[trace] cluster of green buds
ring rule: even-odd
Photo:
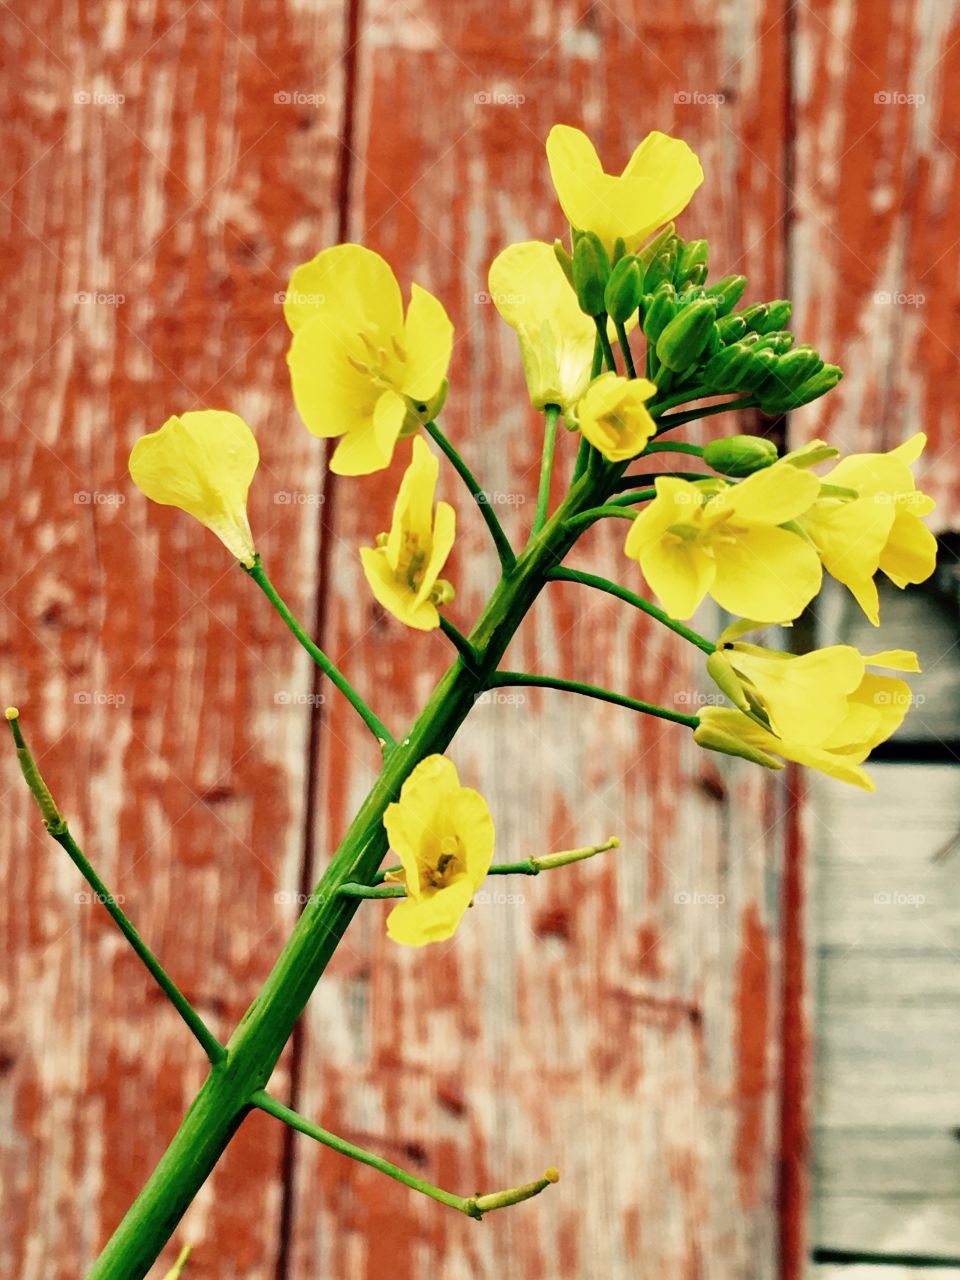
[[[638,253],[629,255],[619,240],[611,257],[595,233],[574,231],[572,256],[558,240],[555,246],[557,257],[576,293],[582,311],[594,318],[607,315],[618,325],[624,325],[635,312],[647,342],[647,374],[662,391],[696,390],[698,395],[727,394],[746,396],[767,415],[776,416],[815,400],[836,385],[843,374],[837,366],[826,364],[812,345],[795,345],[795,336],[785,328],[793,310],[788,299],[757,303],[736,310],[748,283],[743,275],[730,275],[709,285],[709,247],[706,240],[683,241],[670,225]]]

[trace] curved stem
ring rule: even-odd
[[[489,681],[489,687],[526,686],[549,688],[578,694],[678,723],[694,729],[700,724],[699,717],[676,712],[595,686],[581,682],[554,677],[525,673],[497,670]]]
[[[395,740],[393,736],[349,681],[314,642],[290,610],[271,582],[258,558],[251,567],[243,566],[244,570],[260,587],[289,629],[324,673],[348,700],[383,747],[392,746]]]
[[[550,490],[560,410],[559,406],[547,405],[545,412],[544,435],[537,504],[532,528],[531,537],[536,537],[545,525],[549,506]]]
[[[636,514],[626,511],[620,506],[611,504],[596,507],[577,515],[570,520],[567,527],[572,530],[588,526],[600,519],[608,517],[634,519]]]
[[[552,580],[570,582],[594,588],[619,599],[641,610],[707,654],[715,653],[716,648],[715,644],[671,616],[650,601],[606,578],[586,572],[566,568],[561,566],[554,570],[550,576]]]
[[[654,453],[663,452],[674,452],[687,454],[699,457],[703,457],[704,447],[692,443],[680,441],[659,441],[655,440],[647,445],[641,457]]]
[[[646,501],[650,501],[657,497],[657,492],[655,488],[651,487],[649,488],[632,491],[611,499],[609,505],[626,507],[635,504]]]
[[[736,411],[747,408],[757,407],[758,403],[753,396],[746,396],[739,399],[725,402],[721,404],[706,406],[683,413],[669,414],[665,417],[658,417],[658,436],[678,426],[729,411]]]
[[[637,373],[625,326],[622,322],[614,322],[618,338],[618,342],[623,355],[628,377],[635,380]]]
[[[516,556],[504,531],[486,495],[473,474],[459,453],[443,433],[436,422],[430,421],[424,428],[441,449],[461,478],[479,508],[493,539],[503,570],[508,573],[516,565]]]
[[[122,909],[116,896],[111,894],[72,836],[39,772],[22,734],[17,709],[9,708],[7,713],[22,771],[41,809],[48,832],[67,853],[93,892],[93,899],[102,904],[146,968],[204,1050],[209,1061],[215,1066],[226,1056],[226,1049],[216,1038],[144,941]]]
[[[472,668],[477,665],[477,655],[466,636],[448,619],[440,613],[440,629],[443,633],[455,646],[465,663]]]
[[[371,1167],[435,1200],[476,1219],[481,1218],[485,1212],[521,1202],[536,1195],[558,1180],[557,1170],[550,1169],[544,1177],[532,1183],[483,1196],[463,1197],[444,1190],[404,1170],[381,1157],[345,1140],[313,1123],[285,1105],[264,1090],[254,1093],[252,1101],[256,1107],[282,1121],[294,1129],[338,1152]]]
[[[594,318],[599,342],[603,357],[609,371],[616,372],[617,368],[615,357],[607,333],[607,314],[602,314]]]

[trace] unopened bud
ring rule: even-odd
[[[430,594],[430,599],[433,604],[438,607],[442,607],[452,602],[456,596],[456,592],[453,586],[449,581],[442,579],[437,579],[435,582]]]
[[[762,326],[758,326],[758,331],[762,333],[769,333],[773,331],[783,329],[789,321],[792,314],[792,302],[787,299],[779,299],[767,303],[767,316]]]
[[[566,249],[561,240],[557,238],[554,243],[554,252],[558,262],[572,288],[573,285],[573,267],[572,258],[570,254]]]
[[[701,284],[706,279],[709,253],[709,246],[706,240],[701,239],[688,242],[679,246],[675,270],[675,282],[678,288],[688,283]]]
[[[605,311],[617,323],[624,324],[638,308],[643,289],[643,272],[639,262],[633,255],[621,258],[612,271],[604,293]]]
[[[734,435],[712,441],[704,447],[703,459],[706,464],[721,474],[733,477],[743,477],[772,464],[777,458],[777,449],[773,441],[762,437],[747,435]]]
[[[643,326],[643,331],[649,342],[655,343],[677,313],[677,305],[675,292],[671,284],[664,282],[657,289],[646,305]]]
[[[718,316],[725,317],[732,311],[742,296],[747,284],[747,277],[740,275],[730,275],[711,285],[708,291],[708,296],[714,301]]]
[[[582,312],[592,317],[601,316],[604,311],[604,292],[611,270],[609,258],[599,237],[594,232],[577,232],[573,256],[573,283]]]
[[[811,402],[825,394],[838,384],[843,375],[842,370],[834,365],[825,365],[793,391],[787,392],[782,395],[765,397],[761,405],[762,412],[769,414],[784,413]]]
[[[717,393],[752,391],[764,381],[775,365],[777,358],[773,352],[755,347],[744,342],[738,342],[726,347],[710,359],[703,371],[703,382]]]
[[[663,330],[658,339],[656,349],[657,357],[666,368],[679,372],[694,365],[707,344],[716,314],[713,304],[703,299],[684,306]]]

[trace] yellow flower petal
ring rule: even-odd
[[[402,300],[399,287],[389,264],[378,254],[362,245],[346,243],[329,247],[294,270],[284,299],[284,314],[291,332],[296,334],[305,323],[318,317],[323,319],[331,333],[357,333],[373,326],[386,336],[401,332],[403,324]]]
[[[389,390],[383,392],[376,403],[371,417],[361,421],[343,436],[331,457],[330,470],[337,474],[347,476],[367,475],[383,469],[389,465],[407,413],[407,404],[399,394]]]
[[[684,209],[703,180],[703,172],[695,155],[683,141],[652,132],[636,149],[620,177],[604,173],[595,149],[582,130],[559,124],[550,131],[546,146],[551,176],[563,211],[574,228],[596,233],[611,252],[618,237],[624,239],[628,252],[636,249],[650,233],[666,223]]]
[[[365,354],[351,331],[331,331],[325,318],[315,317],[304,322],[294,335],[287,357],[295,404],[302,420],[312,434],[325,438],[343,435],[369,422],[381,392],[351,360],[356,361]]]
[[[405,323],[403,345],[406,355],[402,378],[401,391],[415,401],[428,402],[434,397],[445,377],[449,366],[452,350],[454,329],[443,304],[433,295],[414,283]]]
[[[455,933],[474,893],[473,887],[465,878],[451,884],[428,898],[415,901],[411,899],[399,902],[387,917],[387,931],[391,941],[410,946],[421,946],[450,939]]]
[[[846,645],[830,646],[797,656],[766,650],[759,646],[740,644],[724,652],[736,671],[745,676],[754,686],[768,715],[771,727],[780,737],[811,745],[820,746],[846,717],[848,698],[859,686],[864,677],[865,659],[854,647]]]
[[[695,542],[665,542],[650,545],[639,558],[644,577],[670,616],[679,620],[690,619],[713,586],[717,568],[715,560]]]
[[[867,665],[915,673],[919,673],[921,669],[917,654],[913,651],[899,649],[883,651],[870,655],[864,655],[864,661]]]
[[[578,405],[577,414],[581,434],[609,460],[614,462],[625,461],[638,455],[656,432],[656,425],[646,406],[646,401],[655,395],[657,389],[654,383],[644,378],[628,379],[609,371],[594,380]]]
[[[727,488],[709,503],[708,519],[715,519],[721,514],[731,513],[736,520],[769,525],[780,525],[795,519],[810,507],[820,494],[820,481],[814,474],[781,460]]]
[[[822,577],[820,560],[812,546],[799,535],[776,527],[757,525],[737,534],[716,548],[716,574],[709,593],[728,612],[766,623],[787,622],[795,619],[818,592]]]
[[[236,414],[218,410],[201,410],[170,417],[160,429],[139,438],[130,454],[129,469],[133,481],[148,498],[162,505],[173,505],[193,516],[218,536],[236,558],[249,567],[254,563],[255,551],[246,508],[247,494],[260,458],[256,440],[248,425]]]
[[[879,558],[879,568],[899,587],[923,582],[932,575],[936,567],[937,541],[933,534],[915,515],[904,509],[898,509],[894,518],[889,539]]]

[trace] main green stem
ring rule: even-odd
[[[499,583],[469,638],[477,662],[471,667],[458,655],[409,731],[386,756],[381,773],[332,858],[267,979],[228,1042],[225,1057],[213,1067],[156,1168],[89,1273],[86,1280],[143,1280],[268,1080],[292,1031],[361,900],[338,893],[344,883],[372,883],[387,847],[382,818],[387,805],[397,798],[401,785],[420,759],[445,750],[492,677],[515,631],[555,569],[576,540],[577,531],[569,526],[570,518],[598,504],[609,491],[616,472],[586,472],[575,481],[559,508]]]

